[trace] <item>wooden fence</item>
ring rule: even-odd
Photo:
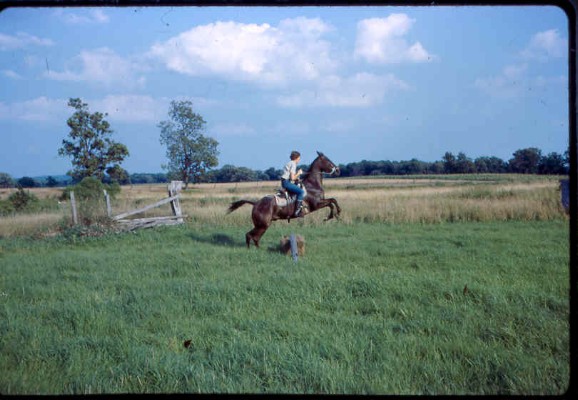
[[[119,225],[121,229],[130,231],[141,228],[146,228],[163,225],[175,225],[184,223],[184,219],[185,215],[182,214],[179,197],[183,186],[183,181],[172,181],[168,186],[168,197],[150,205],[122,213],[115,216],[112,215],[112,209],[108,192],[104,191],[108,216]],[[172,215],[168,216],[141,218],[128,218],[145,212],[168,203],[171,204]],[[78,225],[78,216],[74,191],[70,191],[70,196],[72,209],[73,223]]]

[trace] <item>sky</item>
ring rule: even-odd
[[[174,100],[191,100],[195,111],[207,121],[205,134],[219,141],[219,168],[227,164],[256,170],[281,169],[294,149],[301,152],[303,165],[311,163],[319,150],[339,165],[365,160],[441,160],[445,152],[464,152],[468,157],[495,156],[507,161],[516,150],[529,147],[562,154],[568,147],[568,20],[563,10],[552,6],[411,7],[179,7],[11,8],[0,12],[0,170],[16,178],[24,176],[61,175],[71,169],[71,159],[58,156],[58,150],[70,131],[65,122],[75,111],[67,105],[69,98],[81,98],[92,112],[103,112],[113,131],[112,139],[126,145],[131,155],[121,164],[129,173],[162,172],[167,150],[161,145],[159,123],[168,119],[169,103]]]

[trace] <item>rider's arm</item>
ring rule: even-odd
[[[298,177],[302,174],[302,170],[300,168],[296,173],[290,172],[290,177],[291,181],[293,181],[297,180]]]

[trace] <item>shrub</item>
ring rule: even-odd
[[[19,187],[17,192],[11,194],[8,198],[9,201],[13,206],[16,211],[21,211],[34,205],[38,203],[38,200],[36,196],[32,194],[28,191],[24,191],[22,187]]]
[[[12,214],[15,210],[13,204],[8,200],[0,200],[0,215],[7,215]]]
[[[6,173],[2,172],[0,172],[0,188],[10,188],[14,187],[14,181],[10,175]]]
[[[117,183],[106,185],[96,178],[92,177],[86,177],[78,184],[64,189],[60,198],[62,200],[67,200],[70,196],[70,192],[74,191],[75,197],[77,201],[77,208],[82,224],[87,225],[101,221],[106,218],[105,212],[106,208],[103,191],[106,190],[110,197],[113,198],[120,192],[120,185]]]

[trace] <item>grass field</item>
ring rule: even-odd
[[[21,215],[0,219],[4,238],[0,239],[0,393],[5,394],[180,393],[529,394],[561,394],[568,388],[570,371],[568,221],[560,207],[556,179],[510,176],[492,180],[482,176],[477,179],[428,179],[326,180],[327,194],[340,200],[344,220],[322,223],[325,212],[310,215],[301,222],[278,222],[265,234],[260,250],[244,248],[244,233],[250,228],[249,207],[225,217],[225,206],[234,199],[269,194],[272,183],[201,185],[183,193],[182,205],[187,216],[187,225],[86,238],[64,231],[56,235],[49,224],[41,226],[42,234],[8,231]],[[165,197],[162,186],[125,188],[113,206],[118,212]],[[306,254],[296,263],[276,250],[281,236],[294,232],[306,237]]]

